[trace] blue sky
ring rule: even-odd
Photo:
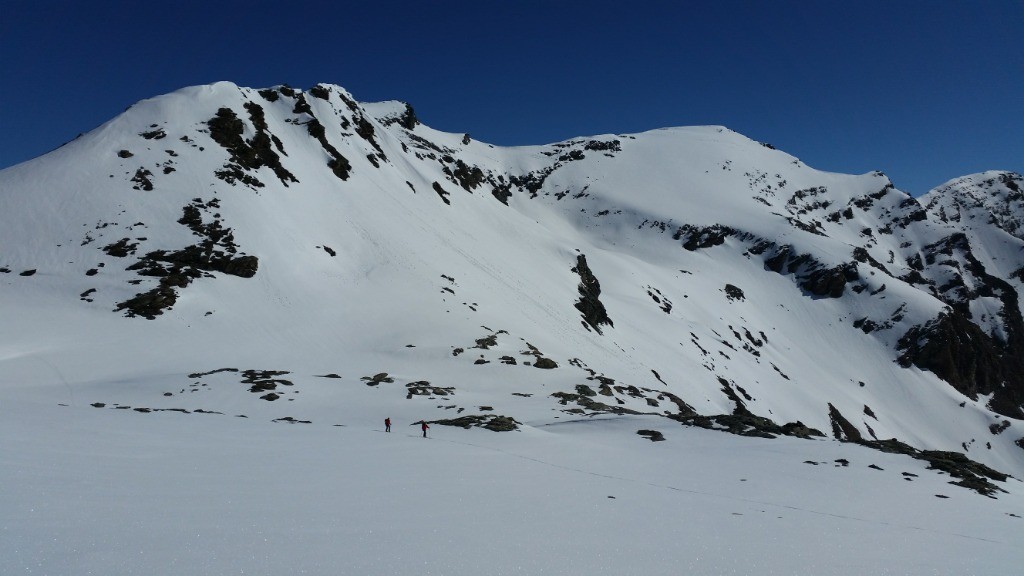
[[[916,195],[957,176],[989,169],[1024,170],[1024,1],[747,1],[685,2],[469,1],[199,2],[62,2],[7,0],[0,21],[0,168],[35,157],[112,118],[134,102],[190,85],[226,80],[257,88],[284,83],[305,88],[319,82],[341,84],[361,100],[401,99],[410,102],[426,125],[501,145],[540,144],[582,135],[633,132],[668,126],[720,124],[793,154],[817,169],[853,173],[883,170],[898,187]]]

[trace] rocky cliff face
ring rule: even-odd
[[[927,288],[949,306],[949,310],[930,322],[909,332],[901,343],[901,362],[930,370],[968,396],[987,395],[991,409],[1014,418],[1024,418],[1024,328],[1020,308],[1024,247],[1021,224],[1024,213],[1024,177],[1016,173],[990,172],[953,180],[921,198],[931,217],[955,230],[939,241],[923,247],[923,265],[931,270],[934,281]]]

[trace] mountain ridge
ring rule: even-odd
[[[227,366],[317,375],[336,372],[355,381],[389,373],[401,401],[450,386],[459,409],[496,404],[496,390],[525,379],[522,403],[504,400],[495,413],[529,426],[550,422],[549,413],[602,414],[624,410],[675,417],[758,416],[847,439],[898,439],[922,450],[957,450],[998,469],[1024,475],[1021,345],[1020,292],[1022,285],[1020,175],[998,171],[962,177],[915,200],[878,172],[855,176],[816,171],[781,151],[721,127],[680,127],[629,135],[589,136],[540,146],[498,147],[422,125],[410,105],[397,101],[363,104],[338,85],[252,90],[221,82],[142,101],[108,123],[43,157],[0,172],[0,288],[6,292],[1,361],[14,377],[40,382],[50,379],[44,363],[66,363],[81,372],[74,385],[120,395],[103,382],[138,380],[140,391],[164,386],[168,379]],[[749,432],[753,421],[705,423]],[[453,408],[437,408],[437,420]]]

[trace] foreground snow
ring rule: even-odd
[[[420,439],[417,428],[396,420],[391,435],[365,425],[289,424],[217,414],[149,413],[15,399],[0,406],[0,456],[0,552],[7,574],[734,574],[1009,574],[1024,562],[1019,540],[1024,524],[1024,486],[1012,479],[1003,487],[1011,492],[993,500],[948,484],[949,477],[924,469],[924,463],[832,441],[762,440],[669,425],[651,416],[568,421],[507,434],[433,426],[431,440]],[[634,433],[639,428],[661,429],[667,441],[652,443]]]

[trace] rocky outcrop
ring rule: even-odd
[[[140,276],[160,278],[157,286],[117,304],[115,310],[124,311],[126,316],[153,319],[175,305],[177,298],[177,290],[185,288],[196,279],[213,272],[219,272],[244,278],[254,277],[259,267],[258,257],[250,255],[238,254],[232,230],[223,226],[221,220],[216,217],[209,224],[203,221],[203,212],[213,208],[219,208],[219,202],[215,199],[205,204],[199,198],[183,208],[183,216],[178,222],[188,227],[201,239],[199,243],[177,250],[153,250],[125,269],[137,272]],[[129,250],[125,239],[103,248],[111,255],[134,253],[134,246]]]
[[[832,267],[827,267],[809,254],[799,254],[789,245],[777,248],[774,254],[765,260],[765,268],[777,273],[794,275],[798,285],[810,295],[819,297],[838,298],[844,294],[846,285],[859,279],[856,261]]]
[[[574,306],[582,313],[584,324],[595,330],[598,334],[602,334],[601,325],[615,326],[609,317],[604,305],[599,299],[601,290],[599,281],[588,266],[585,255],[580,254],[577,258],[577,265],[571,270],[580,276],[581,281],[578,287],[580,298]]]
[[[263,109],[254,103],[248,101],[245,105],[256,133],[251,139],[245,140],[243,136],[245,125],[232,109],[224,107],[217,110],[217,114],[207,122],[210,137],[230,153],[230,161],[217,175],[222,179],[232,183],[238,181],[258,187],[263,187],[262,183],[253,176],[241,172],[255,170],[265,166],[271,168],[284,185],[298,181],[281,163],[281,158],[271,145],[275,144],[282,153],[283,148],[279,139],[270,134],[265,118]]]
[[[501,415],[468,415],[450,419],[444,419],[431,421],[430,423],[439,425],[460,427],[468,429],[472,427],[481,427],[495,432],[514,431],[518,429],[519,423],[513,418]]]
[[[949,483],[971,489],[985,496],[994,497],[995,493],[1006,492],[990,481],[1005,482],[1010,476],[970,459],[966,455],[957,452],[926,450],[919,450],[899,440],[893,438],[886,440],[859,440],[858,444],[887,453],[900,454],[906,455],[929,463],[928,469],[939,470],[959,479]]]
[[[914,366],[933,373],[966,396],[976,400],[979,394],[993,394],[988,407],[1003,415],[1015,418],[1024,418],[1024,351],[1017,336],[1012,343],[999,343],[958,311],[950,309],[932,321],[909,330],[898,342],[900,364],[905,367]]]
[[[902,366],[914,366],[931,372],[970,398],[977,399],[979,395],[992,395],[989,408],[1003,415],[1015,418],[1024,418],[1024,320],[1021,315],[1018,292],[1006,281],[990,274],[973,253],[969,239],[963,233],[957,233],[924,248],[926,267],[959,270],[951,279],[935,290],[935,294],[949,305],[948,309],[930,322],[909,329],[898,342],[899,361]],[[979,297],[999,300],[1001,307],[997,317],[1001,330],[991,334],[982,329],[971,315],[970,302]]]
[[[861,432],[845,418],[833,404],[828,403],[830,424],[831,422],[833,437],[839,440],[858,442],[862,440]]]

